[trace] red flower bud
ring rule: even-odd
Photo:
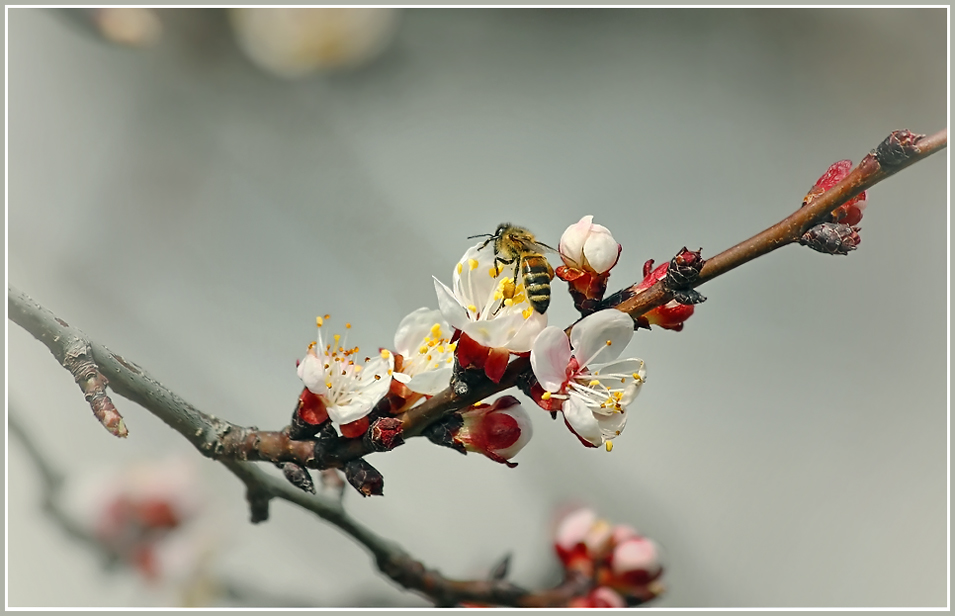
[[[683,330],[683,324],[694,312],[694,306],[680,303],[675,299],[666,304],[650,310],[636,319],[637,326],[649,329],[651,325],[656,325],[665,329],[679,331]],[[644,264],[644,280],[635,288],[638,293],[652,286],[656,283],[666,278],[670,263],[665,263],[652,270],[654,261],[650,259]]]
[[[530,439],[532,435],[531,420],[516,398],[508,395],[497,399],[493,404],[476,404],[461,412],[462,425],[453,433],[454,441],[464,446],[466,450],[480,453],[493,460],[505,464],[511,468],[517,464],[507,461],[517,454]]]
[[[833,187],[848,176],[852,169],[852,160],[843,160],[832,164],[829,168],[817,181],[803,200],[803,206],[808,205],[821,195]],[[861,221],[867,201],[866,190],[837,208],[832,212],[833,220],[851,226],[855,226]]]

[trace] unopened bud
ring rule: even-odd
[[[833,163],[817,181],[803,199],[803,207],[807,206],[824,193],[832,188],[848,176],[852,169],[852,161],[847,159]],[[850,226],[858,224],[861,220],[867,203],[866,191],[863,191],[832,211],[832,221],[841,222]]]
[[[880,164],[887,167],[898,166],[920,152],[917,143],[926,136],[915,134],[907,130],[899,130],[891,133],[874,151],[874,155]]]
[[[695,252],[690,251],[685,246],[670,262],[669,267],[666,272],[665,285],[672,290],[682,290],[690,288],[698,279],[705,262],[701,255],[701,249]]]
[[[367,446],[374,451],[388,451],[404,443],[402,435],[403,425],[402,420],[394,417],[382,417],[372,422],[370,429],[364,434],[364,441]]]
[[[627,607],[626,601],[615,590],[602,586],[593,590],[583,597],[575,597],[569,601],[567,607],[574,608],[622,608]]]
[[[296,487],[306,492],[315,494],[314,484],[308,470],[294,463],[286,462],[281,465],[285,478]]]
[[[835,255],[847,255],[849,251],[855,250],[861,241],[859,233],[859,228],[840,223],[822,223],[811,228],[799,238],[799,243],[821,253]]]
[[[462,425],[454,435],[454,440],[463,445],[466,450],[479,453],[495,461],[513,468],[517,464],[507,461],[517,454],[532,437],[531,419],[514,396],[503,396],[491,404],[476,404],[461,412]]]
[[[662,306],[658,306],[635,319],[635,327],[650,329],[650,324],[675,331],[682,331],[684,322],[694,313],[693,301],[681,302],[675,299]],[[649,288],[658,282],[665,279],[671,264],[667,262],[654,269],[654,260],[651,259],[645,262],[643,269],[645,279],[635,288],[636,295]]]
[[[592,223],[593,216],[585,216],[577,223],[568,227],[561,238],[558,250],[564,264],[555,270],[556,276],[568,283],[568,289],[574,301],[575,307],[584,317],[599,309],[600,302],[605,294],[610,271],[617,262],[622,248],[606,227]]]
[[[662,575],[662,569],[659,559],[659,550],[653,541],[645,537],[637,536],[625,540],[616,545],[611,556],[611,570],[614,581],[614,586],[620,589],[645,586]]]
[[[345,463],[344,469],[346,480],[360,493],[365,497],[376,495],[383,495],[383,477],[379,471],[362,458],[358,458]]]
[[[440,420],[432,424],[421,433],[432,442],[438,445],[451,448],[466,454],[466,451],[463,445],[455,440],[454,436],[463,425],[463,420],[459,413],[451,413]]]
[[[616,241],[607,227],[593,223],[593,215],[583,216],[577,223],[568,227],[561,237],[558,249],[565,266],[570,269],[598,274],[607,274],[617,262],[622,248]]]

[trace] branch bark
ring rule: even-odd
[[[410,557],[402,548],[370,531],[346,514],[339,501],[306,493],[252,465],[248,461],[293,462],[303,467],[323,469],[341,467],[374,451],[363,439],[336,438],[314,441],[295,441],[285,432],[268,432],[242,427],[203,413],[177,396],[135,364],[91,341],[18,290],[10,288],[8,300],[9,317],[45,344],[58,359],[65,356],[70,344],[86,344],[86,351],[115,392],[141,405],[188,439],[203,455],[220,461],[245,483],[254,523],[267,519],[270,499],[279,498],[295,503],[339,527],[371,552],[379,569],[398,584],[428,596],[439,605],[451,605],[465,601],[484,604],[535,607],[560,606],[580,591],[578,580],[570,580],[554,589],[533,593],[501,580],[460,581],[447,579]],[[691,287],[698,286],[749,261],[798,240],[807,229],[829,219],[832,211],[853,197],[899,171],[947,147],[947,130],[928,137],[896,130],[863,160],[844,180],[772,227],[707,260]],[[403,438],[420,435],[427,427],[444,416],[518,384],[530,368],[529,358],[519,357],[510,362],[499,384],[486,381],[470,387],[465,395],[457,395],[449,388],[401,415]],[[675,298],[662,281],[640,293],[620,293],[613,295],[620,300],[608,305],[636,317]]]

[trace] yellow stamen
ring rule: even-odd
[[[389,369],[387,372],[387,373],[390,377],[393,373],[393,370]]]
[[[346,329],[351,329],[351,327],[352,327],[350,323],[346,323],[345,325]]]
[[[599,385],[600,383],[600,381],[596,379],[592,379],[588,384],[591,387],[595,387]]]
[[[632,376],[635,380],[640,381],[642,381],[642,377],[637,373],[633,373]]]
[[[467,307],[470,312],[477,312],[477,307],[474,305],[472,304]]]
[[[316,323],[317,327],[321,328],[323,326],[324,320],[321,316],[317,316],[316,319]]]
[[[469,269],[472,270],[476,269],[479,265],[477,260],[473,259],[469,259],[468,261]]]
[[[514,301],[510,298],[506,298],[503,303],[505,307],[506,306],[509,307],[513,305]]]
[[[381,352],[381,356],[383,359],[387,359],[391,356],[390,352],[386,349],[382,349]]]
[[[332,384],[330,381],[326,381],[326,385],[327,389],[332,389]]]
[[[611,452],[613,448],[613,440],[609,440],[605,443],[605,447],[607,452]]]
[[[421,346],[418,350],[419,354],[423,354],[427,353],[428,349],[428,347],[426,346]]]
[[[611,346],[612,345],[612,341],[611,340],[607,340],[606,343],[607,346]]]
[[[440,353],[444,353],[445,352],[445,348],[444,345],[438,345],[435,350]]]
[[[432,326],[431,330],[430,330],[433,337],[436,338],[440,338],[441,330],[441,326],[437,323]]]
[[[325,314],[324,317],[325,321],[326,320],[330,319],[330,315],[329,314]]]
[[[521,312],[524,319],[528,319],[531,315],[533,311],[534,310],[530,307]]]
[[[457,273],[460,274],[461,274],[463,270],[463,266],[462,263],[458,263],[457,266]]]
[[[376,374],[375,376],[374,374],[374,379],[376,380],[380,380],[381,378],[381,376]]]
[[[452,352],[455,351],[456,347],[456,343],[452,343],[448,345],[448,350]]]
[[[552,393],[548,391],[546,391],[542,394],[541,399],[544,400],[548,400],[552,397]]]
[[[307,350],[310,351],[316,347],[317,343],[314,341],[313,341],[309,343]]]
[[[363,368],[362,366],[353,364],[354,366],[354,370],[356,373],[361,371]]]

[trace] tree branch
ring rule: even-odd
[[[339,467],[375,451],[365,440],[333,437],[311,441],[292,440],[287,431],[269,432],[242,427],[200,412],[129,361],[92,342],[24,294],[11,288],[8,297],[9,317],[44,343],[59,360],[69,349],[81,344],[99,372],[109,377],[112,390],[146,408],[188,439],[205,456],[219,460],[246,484],[253,522],[267,520],[269,500],[280,497],[311,511],[342,529],[372,553],[380,570],[399,584],[428,596],[439,605],[451,605],[464,601],[494,605],[547,607],[565,605],[568,599],[580,593],[582,581],[570,579],[553,590],[532,593],[501,580],[458,581],[447,579],[413,559],[399,546],[373,533],[346,514],[338,500],[308,494],[262,471],[247,461],[292,462],[304,467],[323,469]],[[897,130],[864,159],[844,180],[772,227],[707,260],[698,276],[687,288],[693,288],[760,256],[797,241],[811,226],[827,221],[836,208],[882,180],[946,147],[947,130],[928,137]],[[526,356],[512,360],[499,383],[481,380],[459,395],[449,388],[400,415],[404,438],[420,435],[427,427],[444,416],[520,383],[531,364]],[[606,306],[626,312],[635,318],[674,299],[674,293],[662,281],[637,294],[634,287],[614,295]]]
[[[290,440],[280,432],[259,433],[203,413],[169,390],[139,367],[101,345],[89,341],[83,334],[15,288],[8,289],[9,318],[20,325],[48,347],[56,357],[65,347],[80,339],[89,345],[93,359],[102,371],[111,377],[110,385],[115,392],[143,406],[189,440],[200,452],[221,462],[245,484],[254,523],[268,519],[268,504],[274,497],[286,500],[312,512],[341,529],[369,551],[381,572],[403,587],[419,592],[440,605],[454,605],[464,601],[491,605],[559,607],[581,592],[584,581],[571,578],[555,588],[535,593],[502,580],[455,580],[446,578],[436,571],[428,569],[397,544],[378,535],[347,514],[339,500],[322,495],[309,494],[247,462],[223,454],[243,452],[225,444],[248,439],[288,444],[291,452],[309,443]],[[25,436],[23,429],[14,422],[12,428]],[[268,459],[256,453],[251,459]],[[44,476],[55,477],[45,472]]]

